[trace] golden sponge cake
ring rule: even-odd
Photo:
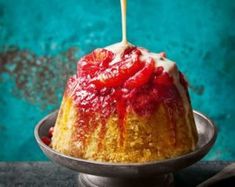
[[[51,144],[53,149],[64,154],[80,158],[108,162],[121,162],[125,163],[144,162],[161,160],[178,156],[194,150],[197,143],[197,134],[187,88],[187,83],[182,75],[178,70],[175,63],[167,59],[164,53],[156,54],[130,44],[124,46],[119,43],[102,49],[98,49],[80,59],[77,69],[77,73],[68,80],[63,99],[55,126]]]

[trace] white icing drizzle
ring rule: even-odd
[[[112,52],[117,55],[121,55],[125,50],[125,49],[132,46],[135,46],[131,44],[127,42],[127,43],[126,43],[121,42],[117,43],[110,45],[104,48]]]
[[[165,72],[167,72],[172,76],[174,76],[174,70],[176,67],[176,63],[166,58],[163,58],[160,54],[156,53],[149,52],[149,51],[143,48],[138,47],[142,54],[141,56],[141,60],[145,61],[146,60],[149,58],[153,58],[155,62],[156,66],[156,67],[161,66],[163,67]],[[134,45],[130,43],[123,44],[122,42],[114,44],[108,46],[104,48],[114,53],[115,54],[115,58],[112,63],[113,65],[116,61],[117,63],[120,59],[120,58],[125,50],[126,49],[129,47],[133,47]]]
[[[122,22],[122,42],[123,44],[127,44],[128,43],[127,40],[126,25],[126,0],[120,0],[121,4],[121,8]]]

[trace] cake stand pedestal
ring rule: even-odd
[[[167,174],[153,177],[127,178],[106,177],[104,177],[86,174],[80,174],[78,177],[78,181],[79,187],[127,187],[157,187],[155,186],[169,187],[174,186],[174,181],[173,174],[169,173],[171,174]]]
[[[206,155],[216,140],[217,132],[216,128],[212,121],[200,112],[194,111],[194,117],[199,137],[196,149],[190,153],[174,158],[161,161],[157,161],[145,163],[116,163],[100,162],[81,159],[64,155],[53,150],[41,141],[41,137],[46,136],[50,127],[54,126],[57,115],[57,111],[50,114],[40,121],[35,128],[34,134],[37,142],[46,156],[54,162],[71,169],[79,172],[78,179],[78,186],[81,187],[151,187],[159,186],[166,187],[174,186],[174,182],[172,172],[176,171],[189,166],[198,161]]]

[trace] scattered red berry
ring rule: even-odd
[[[50,145],[51,141],[52,140],[48,137],[45,136],[41,137],[42,142],[48,146]]]

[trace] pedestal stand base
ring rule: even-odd
[[[174,181],[173,174],[169,173],[171,174],[167,174],[159,176],[148,178],[120,178],[104,177],[91,175],[85,174],[79,174],[78,179],[78,181],[79,187],[173,187],[174,185]]]

